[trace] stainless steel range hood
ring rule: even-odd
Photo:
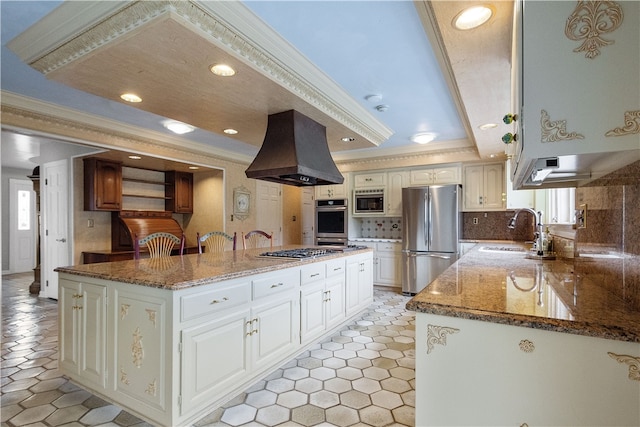
[[[245,172],[247,177],[296,186],[305,186],[339,184],[343,183],[344,179],[333,161],[327,143],[325,126],[294,110],[289,110],[281,113],[269,115],[267,128],[264,140],[261,148],[254,160]]]

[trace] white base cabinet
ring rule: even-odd
[[[356,255],[348,258],[346,262],[346,278],[347,288],[345,298],[346,315],[349,316],[359,312],[368,306],[373,300],[373,258],[371,253],[360,255]]]
[[[371,304],[373,295],[372,252],[367,252],[293,267],[262,274],[202,285],[175,291],[80,276],[68,273],[60,273],[59,310],[60,371],[77,384],[155,425],[180,426],[190,424],[302,350],[320,336],[330,333]]]
[[[373,256],[373,283],[377,285],[396,287],[401,289],[402,277],[402,258],[401,254],[402,244],[398,242],[380,242],[358,241],[356,242],[350,242],[350,244],[355,244],[369,247],[374,249]]]
[[[417,313],[416,326],[416,402],[416,425],[423,426],[495,425],[528,426],[557,425],[570,426],[640,425],[640,382],[634,369],[640,362],[640,344],[457,318]]]

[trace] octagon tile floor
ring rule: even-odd
[[[208,426],[413,426],[415,401],[414,351],[415,315],[404,307],[409,298],[385,288],[376,288],[372,305],[352,322],[299,355],[193,425],[197,427]],[[32,273],[2,276],[2,308],[1,419],[3,427],[26,426],[150,426],[146,422],[70,383],[57,369],[57,302],[28,294]]]

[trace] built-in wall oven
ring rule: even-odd
[[[315,244],[319,246],[348,246],[348,220],[347,199],[333,199],[331,200],[316,200],[315,225]]]

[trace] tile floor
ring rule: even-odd
[[[196,423],[196,427],[215,426],[413,426],[415,401],[414,356],[414,313],[406,310],[405,305],[409,298],[385,289],[375,289],[373,305],[355,320],[334,334],[306,351]],[[2,324],[0,416],[2,427],[29,426],[149,426],[149,424],[70,383],[57,369],[57,305],[55,301],[29,295],[28,287],[32,279],[31,273],[2,276]]]

